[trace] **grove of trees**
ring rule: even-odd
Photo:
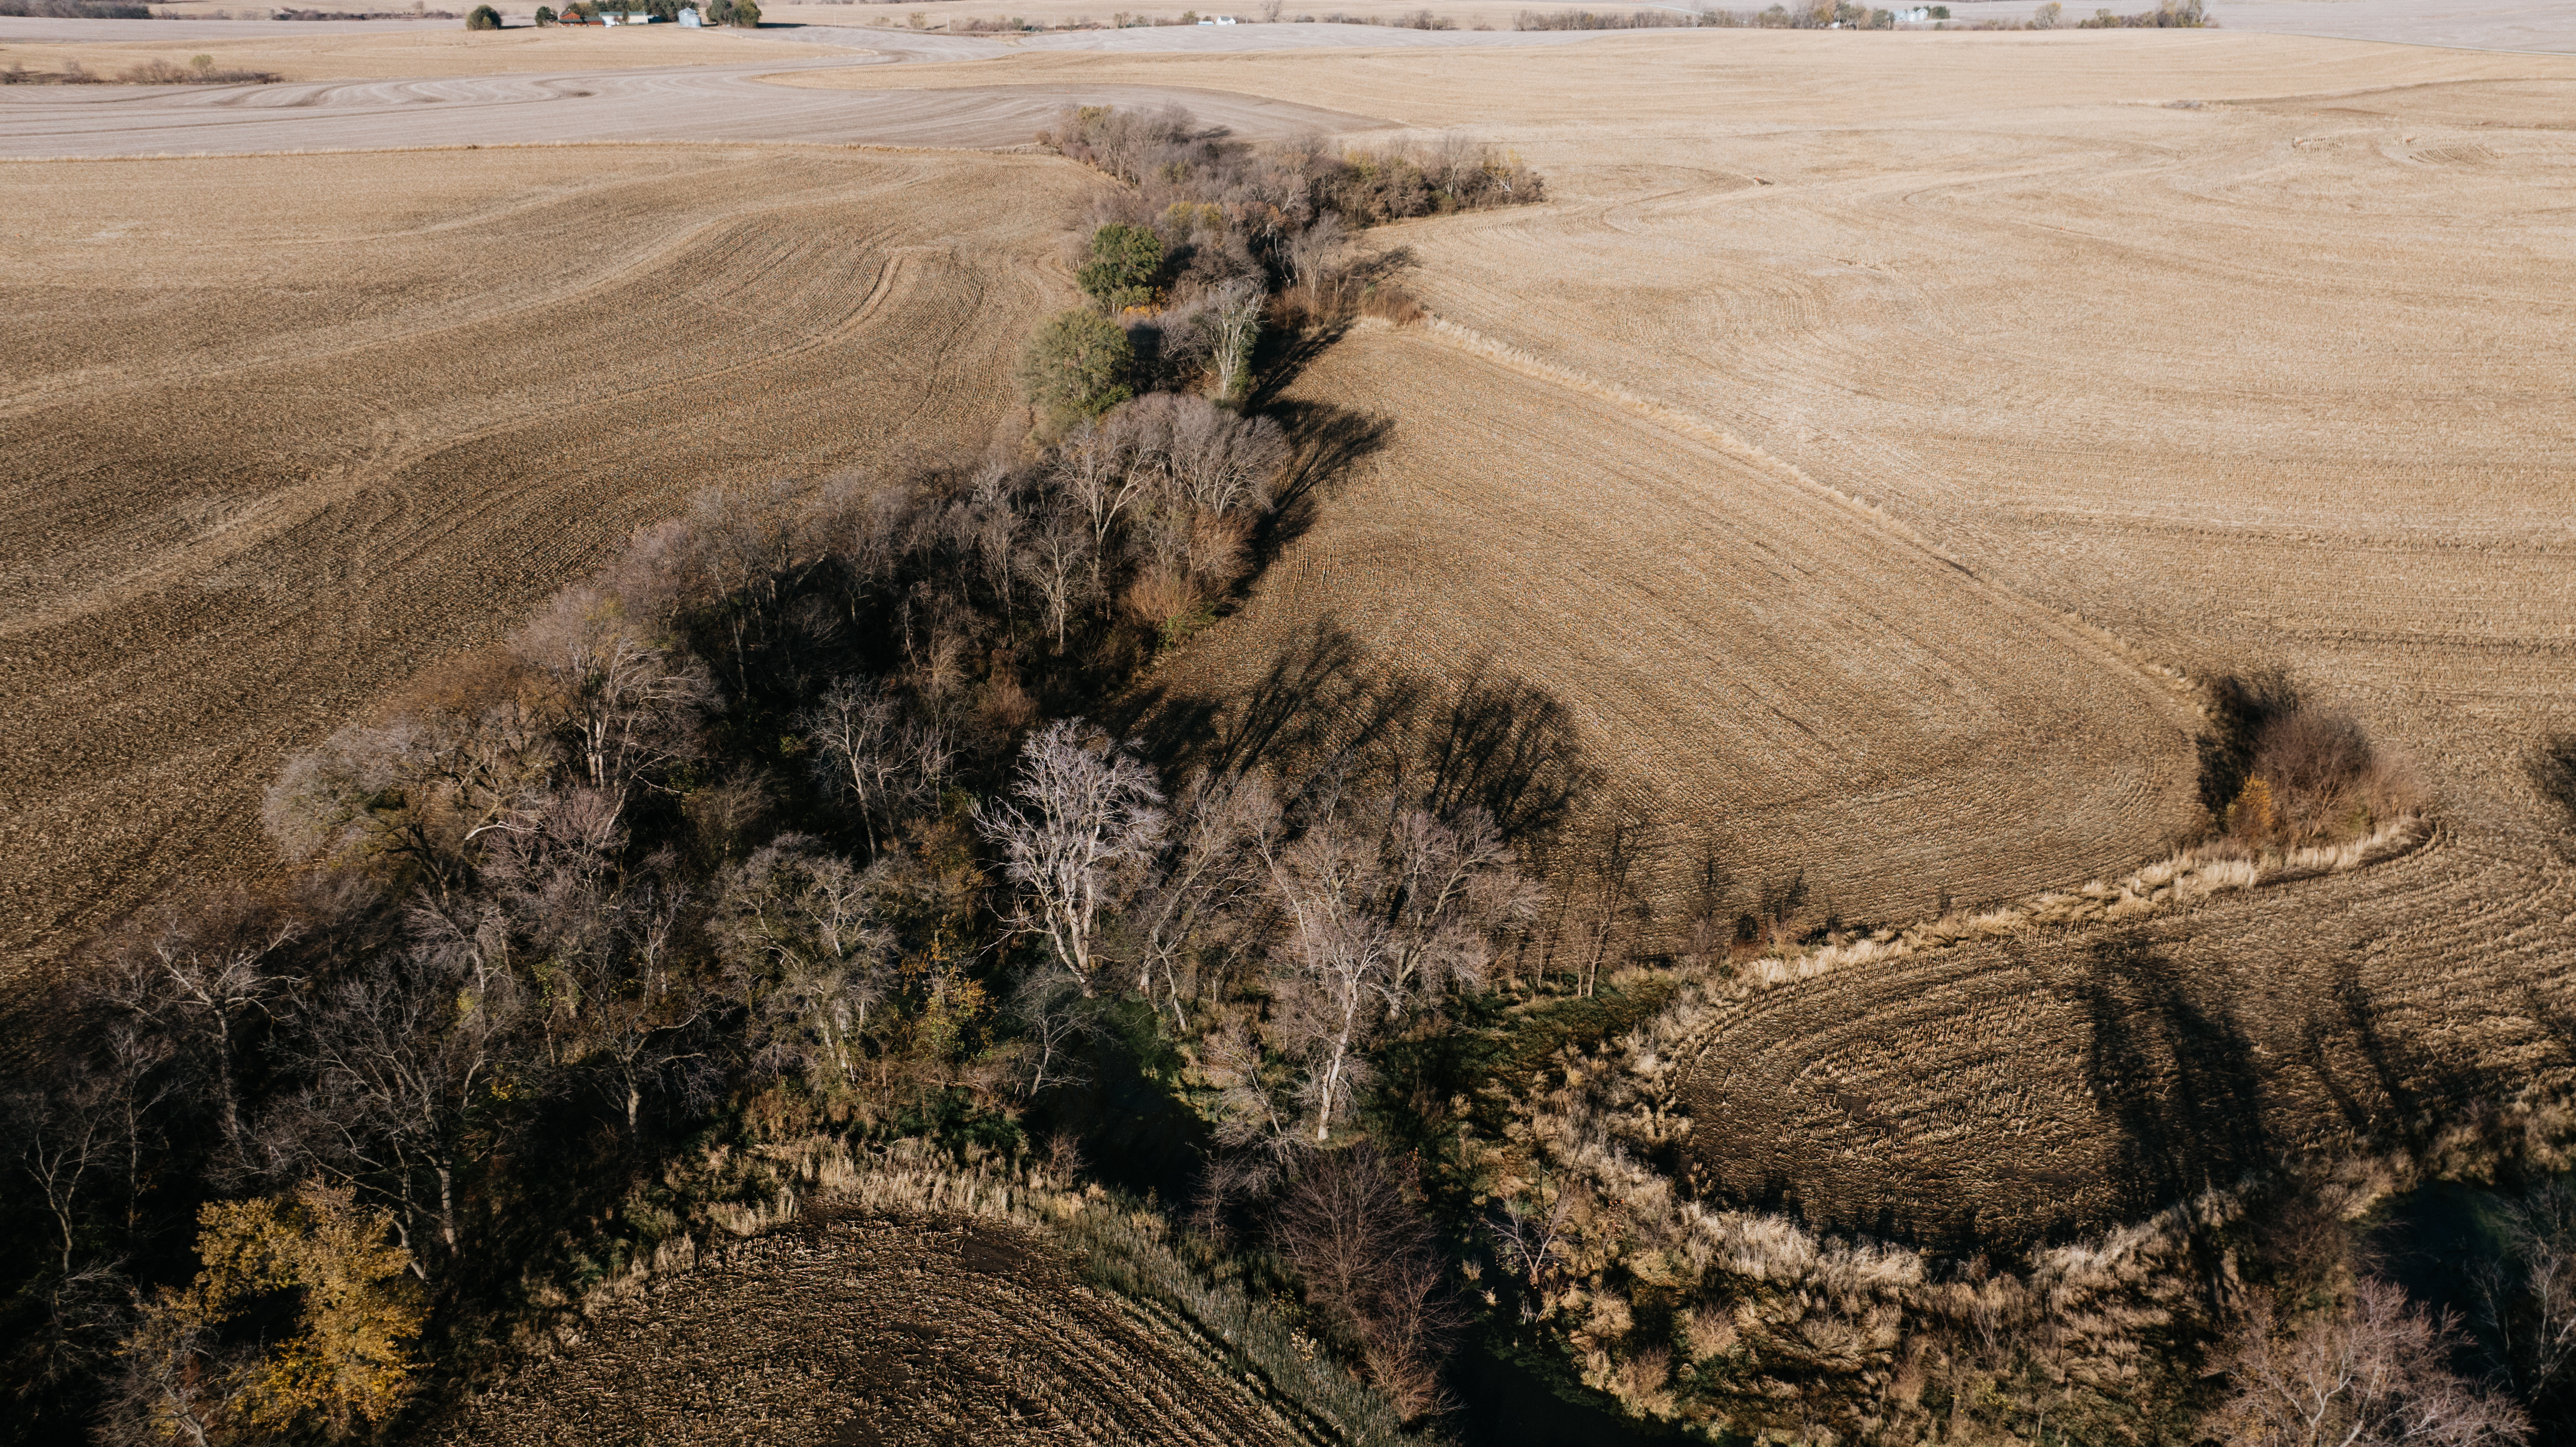
[[[1208,1247],[1276,1263],[1314,1336],[1418,1420],[1452,1403],[1443,1363],[1470,1331],[1499,1342],[1569,1290],[1588,1201],[1568,1183],[1501,1190],[1454,1168],[1470,1092],[1634,1018],[1605,982],[1637,947],[1639,836],[1623,817],[1579,840],[1517,786],[1473,787],[1545,703],[1500,687],[1451,719],[1452,759],[1412,772],[1333,756],[1292,772],[1246,750],[1183,766],[1102,724],[1149,663],[1238,594],[1313,454],[1250,405],[1260,337],[1352,305],[1347,233],[1392,218],[1539,199],[1538,177],[1478,146],[1347,154],[1240,146],[1175,115],[1082,110],[1048,139],[1121,180],[1085,221],[1082,307],[1048,320],[1022,365],[1043,438],[1015,454],[703,494],[485,649],[430,669],[406,694],[283,763],[259,816],[292,881],[264,892],[176,894],[100,939],[40,1004],[0,1110],[0,1383],[12,1440],[215,1443],[351,1439],[400,1427],[458,1363],[689,1230],[725,1183],[689,1165],[766,1143],[926,1141],[961,1162],[1092,1153],[1104,1172],[1158,1187]],[[2563,1187],[2533,1187],[2463,1326],[2412,1304],[2366,1269],[2337,1221],[2311,1252],[2281,1247],[2286,1207],[2239,1246],[2225,1332],[2165,1343],[2202,1374],[2165,1422],[2226,1424],[2238,1441],[2488,1443],[2561,1432],[2576,1344],[2576,1214]],[[2288,839],[2398,805],[2407,783],[2281,689],[2250,684],[2207,753],[2213,812],[2226,827]],[[1953,1432],[2066,1390],[2046,1306],[1991,1283],[1979,1261],[1867,1330],[1928,1322]],[[1689,948],[1712,959],[1794,934],[1803,878],[1733,901],[1713,855]],[[1723,1358],[1739,1328],[1649,1291],[1590,1304],[1598,1323],[1674,1314]],[[1854,1352],[1820,1334],[1793,1366],[1828,1380]],[[1784,1370],[1749,1347],[1726,1360],[1751,1384]],[[1857,1412],[1809,1439],[1852,1440]]]

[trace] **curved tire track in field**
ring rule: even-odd
[[[0,639],[0,724],[14,744],[0,768],[0,899],[9,919],[0,949],[37,958],[176,881],[253,879],[272,867],[255,804],[280,761],[422,669],[496,638],[529,608],[700,488],[826,473],[918,449],[982,449],[1009,423],[1010,398],[958,379],[1003,374],[1031,319],[1054,300],[1052,217],[1092,183],[1071,169],[1019,158],[766,151],[704,158],[523,151],[500,177],[460,154],[154,163],[189,169],[314,167],[347,186],[399,165],[464,214],[499,196],[560,184],[560,203],[539,221],[505,204],[487,232],[422,228],[407,198],[382,210],[412,239],[369,247],[365,215],[286,219],[359,238],[273,263],[305,284],[280,288],[267,329],[240,272],[260,265],[210,240],[148,288],[69,286],[77,301],[13,311],[17,355],[92,360],[79,379],[28,379],[35,401],[0,412],[0,447],[27,461],[0,494],[12,626]],[[203,331],[198,365],[131,384],[114,360],[151,357],[154,330]],[[49,183],[67,192],[93,181],[118,206],[134,162],[98,174],[49,166]],[[497,305],[474,281],[486,269],[548,276]],[[356,320],[301,299],[373,292],[377,315]],[[279,222],[255,209],[198,234],[260,236]],[[82,328],[89,346],[56,348],[52,328]],[[326,212],[341,204],[324,183],[303,202]]]
[[[685,1275],[652,1280],[641,1297],[607,1306],[571,1348],[527,1363],[415,1439],[425,1447],[535,1447],[569,1442],[648,1441],[683,1447],[757,1439],[790,1447],[869,1442],[894,1447],[976,1441],[1058,1447],[1159,1443],[1289,1444],[1306,1440],[1243,1384],[1120,1301],[1077,1282],[1049,1244],[1028,1231],[979,1219],[833,1214],[723,1249],[715,1262]]]
[[[2576,727],[2576,538],[2566,504],[2576,459],[2553,406],[2567,362],[2563,310],[2532,258],[2562,265],[2567,74],[2412,85],[2364,72],[2356,54],[2286,98],[2166,106],[2080,103],[1995,71],[1989,112],[1954,99],[1931,121],[1894,113],[1831,129],[1738,110],[1734,127],[1639,119],[1636,139],[1532,137],[1524,147],[1558,198],[1548,206],[1411,224],[1386,235],[1417,250],[1425,302],[1549,367],[1632,390],[1641,405],[1711,419],[1754,449],[1900,520],[1980,575],[2193,675],[2282,663],[2428,776],[2442,828],[2433,847],[2357,872],[2218,897],[2179,915],[1883,960],[1766,992],[1720,1015],[1695,1059],[1691,1170],[1723,1201],[1786,1205],[1829,1228],[2024,1238],[2114,1222],[2296,1151],[2410,1147],[2478,1101],[2576,1094],[2576,845],[2523,771],[2536,738]]]
[[[1600,778],[1599,800],[1644,822],[1662,931],[1676,925],[1704,851],[1712,851],[1743,886],[1805,874],[1814,897],[1856,918],[1910,917],[1945,890],[1968,898],[2036,891],[2137,862],[2191,817],[2190,707],[2082,629],[1970,575],[1887,522],[1708,433],[1412,330],[1362,329],[1317,362],[1292,390],[1297,405],[1390,420],[1386,450],[1359,463],[1236,616],[1216,626],[1154,682],[1166,710],[1225,719],[1207,732],[1223,738],[1323,618],[1357,645],[1350,672],[1393,665],[1442,679],[1509,678],[1552,695],[1568,712],[1579,766]],[[1309,680],[1312,706],[1340,713],[1304,733],[1324,749],[1349,746],[1372,726],[1327,680]]]

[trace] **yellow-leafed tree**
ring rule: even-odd
[[[297,1425],[320,1424],[340,1435],[387,1419],[409,1392],[426,1308],[407,1249],[391,1240],[392,1214],[356,1204],[352,1191],[311,1181],[290,1195],[209,1204],[200,1212],[200,1273],[185,1291],[162,1291],[128,1345],[132,1406],[151,1437],[196,1443],[259,1438]],[[295,1293],[296,1331],[258,1355],[228,1360],[215,1344],[224,1323],[278,1291]]]

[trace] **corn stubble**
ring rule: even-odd
[[[1406,283],[1437,320],[1326,360],[1314,382],[1398,413],[1397,443],[1264,584],[1303,610],[1340,609],[1403,641],[1475,637],[1591,715],[1585,740],[1613,780],[1702,808],[1728,832],[1736,909],[1799,866],[1817,887],[1801,921],[1883,924],[2013,909],[2009,931],[1800,979],[1735,1008],[1698,1061],[1688,1154],[1721,1197],[1797,1208],[1822,1224],[2031,1237],[2146,1211],[2282,1154],[2414,1139],[2460,1106],[2575,1087],[2576,883],[2541,753],[2576,699],[2563,438],[2527,426],[2563,352],[2528,257],[2557,255],[2554,95],[2500,58],[2243,37],[1933,38],[1871,54],[1768,35],[1592,41],[1577,54],[1416,67],[1413,112],[1427,123],[1518,109],[1530,121],[1490,132],[1551,178],[1551,205],[1390,227],[1417,263]],[[2196,798],[2198,709],[2174,722],[2141,664],[2171,668],[2203,710],[2214,678],[2276,664],[2413,776],[2368,780],[2304,815],[2283,806],[2281,780]],[[2271,880],[2121,920],[2024,910],[2034,896],[2118,883],[2214,828]],[[1714,463],[1647,472],[1631,456],[1681,457],[1706,435],[1857,504],[1775,525],[1778,509],[1701,534]],[[2431,830],[2365,868],[2293,866],[2290,856],[2420,788]],[[1830,129],[1734,79],[1831,76],[1866,90]],[[1879,555],[1892,525],[1946,562],[1833,589],[1835,558]],[[2098,647],[2039,647],[1987,623],[2027,607]],[[1753,578],[1776,563],[1779,581],[1717,611],[1708,579]],[[1845,751],[1858,762],[1818,789],[1764,788]],[[1371,76],[1309,87],[1315,102],[1365,108]],[[1559,130],[1590,106],[1615,106],[1627,133]],[[1545,61],[1561,84],[1522,100],[1507,81]],[[2283,743],[2283,765],[2341,747],[2331,732]],[[2486,361],[2467,373],[2444,361],[2465,337]],[[1676,879],[1657,900],[1667,922],[1690,908]],[[1495,361],[1472,381],[1438,346]]]
[[[0,375],[17,402],[0,423],[0,447],[21,461],[0,582],[12,602],[0,719],[12,739],[0,832],[1,951],[38,959],[177,877],[245,881],[272,868],[254,802],[276,759],[308,745],[403,680],[496,637],[550,593],[704,486],[752,483],[988,444],[1013,410],[998,377],[1044,299],[1031,264],[1088,178],[1036,160],[784,150],[585,150],[24,164],[0,176],[30,261],[12,277]],[[148,277],[90,235],[121,224],[156,239]]]

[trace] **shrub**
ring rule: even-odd
[[[1103,414],[1132,395],[1129,379],[1134,365],[1134,351],[1123,328],[1092,311],[1076,310],[1060,313],[1046,322],[1025,348],[1019,364],[1019,379],[1025,395],[1047,426],[1059,427]]]
[[[2204,28],[2210,23],[2202,0],[2160,0],[2154,9],[2128,15],[2117,15],[2107,9],[2099,9],[2093,18],[2077,22],[2077,28]]]
[[[761,24],[761,12],[754,0],[736,0],[723,23],[737,27],[756,28]]]
[[[1113,223],[1097,228],[1090,244],[1091,259],[1077,271],[1078,285],[1104,309],[1111,312],[1152,304],[1165,258],[1163,241],[1147,227]]]
[[[1462,1321],[1444,1285],[1433,1232],[1414,1201],[1415,1184],[1382,1157],[1371,1143],[1315,1157],[1272,1221],[1275,1243],[1304,1281],[1310,1310],[1352,1341],[1369,1368],[1370,1378],[1406,1418],[1417,1417],[1443,1404],[1437,1366]]]
[[[2203,801],[2224,833],[2248,845],[2313,845],[2365,834],[2423,807],[2423,790],[2403,762],[2380,755],[2357,719],[2309,701],[2286,674],[2277,670],[2218,680],[2211,688],[2212,730],[2200,739]]]
[[[550,27],[556,24],[557,18],[555,11],[550,7],[541,5],[537,9],[534,16],[534,24],[539,27]]]
[[[497,30],[503,28],[501,17],[491,5],[480,5],[471,10],[465,19],[465,28],[471,31]]]

